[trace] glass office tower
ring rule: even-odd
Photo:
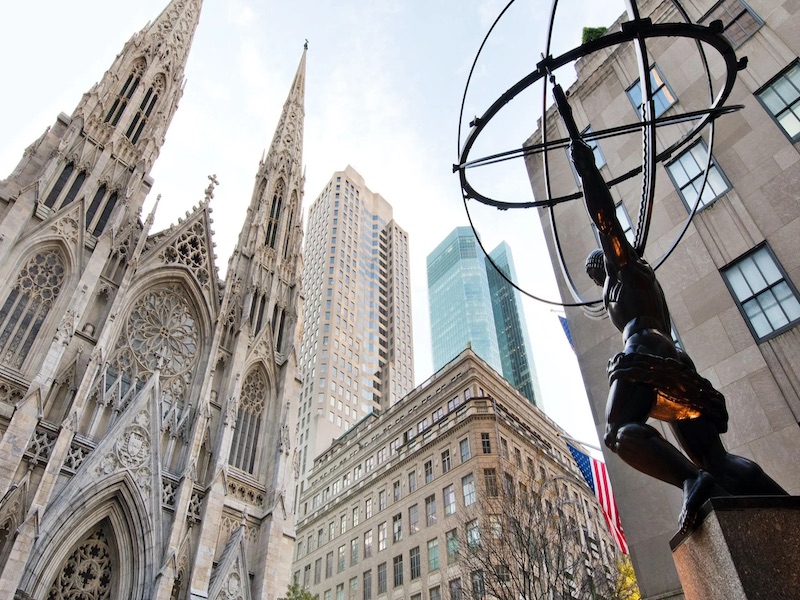
[[[535,404],[539,395],[538,383],[532,361],[532,354],[519,293],[500,275],[486,258],[471,228],[460,226],[451,232],[427,258],[428,289],[434,371],[438,371],[468,346],[507,380],[531,402]],[[503,242],[490,255],[501,269],[513,280],[515,273],[510,248]]]

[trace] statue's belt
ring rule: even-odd
[[[728,416],[724,396],[714,388],[709,381],[678,360],[633,352],[635,353],[619,353],[609,361],[608,370],[609,385],[617,380],[650,385],[657,391],[656,401],[650,413],[650,417],[667,422],[671,422],[706,417],[713,423],[719,433],[727,432]]]

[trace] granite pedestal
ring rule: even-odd
[[[800,497],[781,497],[751,496],[711,498],[701,509],[701,524],[692,532],[677,535],[670,541],[673,557],[687,600],[800,600]]]

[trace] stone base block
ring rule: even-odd
[[[781,497],[752,496],[713,498],[704,505],[701,512],[702,522],[697,529],[686,534],[677,534],[670,542],[674,560],[687,600],[785,600],[800,599],[800,497]]]

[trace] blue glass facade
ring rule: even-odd
[[[495,325],[502,364],[502,372],[505,379],[509,382],[532,403],[536,404],[540,394],[538,381],[532,359],[532,351],[521,301],[521,294],[506,280],[516,281],[516,274],[510,247],[503,242],[490,253],[490,257],[502,274],[487,261],[487,277],[489,289],[491,294]]]
[[[434,370],[438,370],[454,358],[471,343],[472,350],[498,372],[502,369],[494,322],[491,297],[488,289],[485,258],[471,229],[467,227],[458,227],[427,257],[428,290]]]
[[[434,371],[439,370],[468,346],[534,404],[539,394],[538,383],[531,359],[531,349],[519,294],[494,268],[484,255],[471,228],[459,227],[449,234],[427,258],[428,291]],[[510,248],[503,242],[491,254],[492,260],[513,280],[515,275]]]

